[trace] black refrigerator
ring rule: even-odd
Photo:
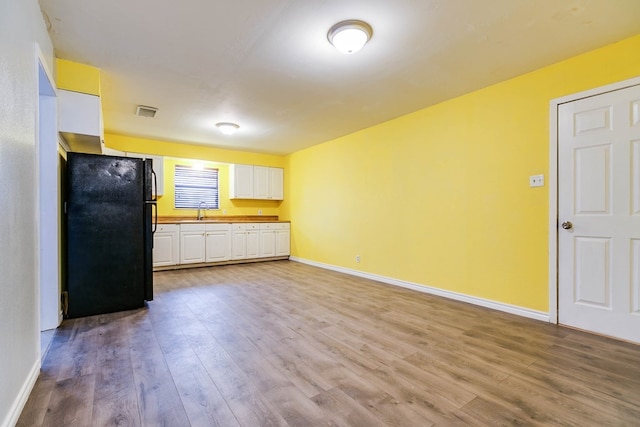
[[[153,298],[153,281],[152,258],[153,236],[157,222],[156,198],[154,194],[155,176],[151,159],[145,159],[76,153],[67,153],[65,210],[66,230],[66,317],[73,318],[139,308]]]

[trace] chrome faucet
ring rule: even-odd
[[[202,220],[204,217],[204,211],[201,215],[201,209],[203,206],[204,204],[204,209],[207,210],[208,210],[208,206],[206,202],[202,201],[201,201],[198,206],[197,215],[197,220]]]

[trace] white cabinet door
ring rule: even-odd
[[[101,105],[101,100],[99,96],[59,89],[58,92],[58,129],[61,134],[70,147],[72,151],[78,151],[97,154],[102,154],[103,127]]]
[[[231,259],[235,260],[242,259],[246,258],[246,231],[245,224],[232,224],[231,229]]]
[[[284,170],[280,168],[247,165],[233,164],[230,168],[229,180],[230,184],[230,190],[229,194],[231,199],[258,199],[283,200],[283,186]]]
[[[139,153],[127,152],[126,155],[127,157],[131,157],[147,159],[153,159],[153,170],[156,175],[156,180],[154,192],[156,195],[161,196],[164,194],[164,157],[162,156],[146,154]]]
[[[246,258],[255,258],[259,257],[259,239],[260,235],[259,224],[247,224],[246,239]]]
[[[160,224],[154,238],[154,267],[182,264],[211,263],[231,260],[254,259],[264,257],[289,256],[290,248],[290,223],[235,223],[231,224],[203,223],[184,223],[179,225],[175,224]]]
[[[260,166],[254,166],[254,170],[253,175],[254,175],[253,194],[254,199],[265,199],[269,198],[269,168]]]
[[[180,234],[180,264],[198,263],[205,262],[206,246],[205,229],[204,225],[196,224],[182,224]]]
[[[154,235],[154,243],[152,257],[154,267],[168,266],[175,265],[179,263],[178,251],[179,247],[177,226],[172,224],[170,225],[159,225],[158,229]]]
[[[234,223],[231,227],[231,260],[258,258],[259,249],[259,240],[260,232],[258,223]]]
[[[282,168],[269,168],[268,173],[269,173],[269,177],[268,181],[269,183],[268,198],[275,200],[283,200],[283,184],[284,172]]]
[[[253,166],[251,165],[232,164],[229,168],[229,195],[230,199],[250,199],[254,198],[253,190],[254,182],[253,174],[254,170]]]
[[[207,224],[206,229],[206,243],[205,247],[206,257],[206,262],[216,262],[229,260],[231,257],[231,232],[228,224]]]
[[[275,223],[265,223],[260,225],[260,238],[259,257],[271,257],[275,256],[276,239],[275,238],[276,234],[275,227]]]
[[[290,256],[290,223],[279,223],[276,229],[276,243],[275,256]]]

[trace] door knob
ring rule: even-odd
[[[561,227],[566,230],[572,229],[573,228],[573,224],[569,221],[564,221],[566,222],[562,222]]]

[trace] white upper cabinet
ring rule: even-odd
[[[156,176],[155,191],[156,196],[162,196],[164,193],[164,157],[162,156],[146,154],[139,153],[127,152],[126,155],[127,157],[148,159],[153,159],[153,170]]]
[[[230,166],[229,180],[230,184],[230,199],[252,199],[283,200],[283,178],[284,172],[282,168],[277,168],[261,166],[243,165],[235,164]]]
[[[254,167],[250,165],[231,164],[229,170],[229,183],[230,187],[229,196],[232,199],[252,199],[254,194],[253,189],[254,181],[253,177]]]
[[[126,157],[127,153],[126,152],[110,148],[103,145],[102,148],[102,154],[104,155],[117,156]]]
[[[98,154],[102,154],[103,125],[101,107],[101,101],[99,96],[59,89],[58,94],[58,129],[71,151]]]
[[[269,173],[268,181],[269,185],[268,190],[268,198],[275,200],[283,200],[284,192],[283,194],[284,180],[284,170],[281,168],[268,168],[268,175]]]
[[[269,168],[260,166],[254,166],[253,177],[253,199],[267,199],[269,194]]]

